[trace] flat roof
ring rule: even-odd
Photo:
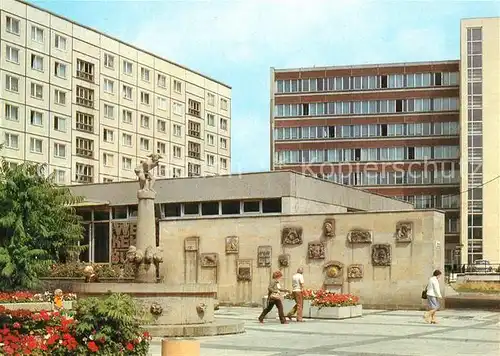
[[[244,200],[291,197],[312,201],[324,204],[365,211],[388,211],[413,209],[413,205],[396,199],[313,177],[293,171],[272,171],[263,172],[201,177],[169,178],[156,180],[154,188],[157,192],[156,203],[172,203],[232,200]],[[87,184],[68,186],[75,195],[82,196],[87,200],[108,202],[112,206],[137,204],[138,181],[133,181]]]
[[[448,64],[459,64],[460,60],[455,60],[432,61],[418,62],[402,62],[390,63],[372,64],[350,65],[328,66],[319,66],[295,68],[278,68],[270,67],[274,72],[278,73],[310,71],[324,71],[328,70],[351,69],[370,68],[391,67],[395,67],[418,66],[425,65]]]
[[[51,15],[59,18],[79,26],[95,32],[99,34],[107,37],[120,43],[145,53],[179,67],[199,75],[214,82],[224,86],[232,90],[232,87],[224,83],[206,75],[167,59],[161,56],[143,49],[119,39],[106,33],[86,25],[84,25],[66,17],[53,12],[42,7],[38,5],[36,5],[24,0],[13,0],[15,1],[47,13]]]

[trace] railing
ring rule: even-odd
[[[492,263],[477,263],[473,264],[467,264],[459,265],[445,264],[445,274],[456,273],[480,274],[500,273],[500,263],[490,264]]]

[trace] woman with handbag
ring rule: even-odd
[[[288,324],[285,318],[283,310],[283,299],[282,292],[287,292],[287,290],[282,289],[279,280],[282,276],[281,271],[275,271],[272,276],[272,279],[269,285],[268,290],[268,295],[267,306],[262,312],[258,319],[260,323],[262,323],[266,315],[271,311],[274,306],[276,306],[278,310],[278,313],[281,324]]]
[[[436,324],[437,322],[435,318],[435,314],[440,307],[440,304],[437,298],[441,299],[442,297],[440,290],[440,287],[438,279],[441,274],[442,274],[440,270],[435,270],[432,277],[430,277],[426,290],[422,293],[422,297],[424,296],[424,292],[426,296],[429,310],[424,313],[424,319],[427,323]]]

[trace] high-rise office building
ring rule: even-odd
[[[215,80],[82,25],[21,1],[1,0],[0,35],[1,54],[0,69],[0,140],[3,144],[2,156],[12,163],[29,161],[47,164],[48,172],[54,172],[56,181],[61,184],[106,182],[135,179],[134,169],[148,154],[157,153],[163,155],[155,175],[161,177],[174,177],[225,174],[230,172],[231,87]]]

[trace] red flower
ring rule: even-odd
[[[15,322],[13,325],[13,328],[16,329],[20,329],[21,327],[20,323],[19,322]]]
[[[88,349],[93,352],[98,352],[99,348],[94,341],[90,341],[87,345]]]
[[[134,346],[133,344],[129,342],[126,346],[127,350],[132,351],[134,350]]]

